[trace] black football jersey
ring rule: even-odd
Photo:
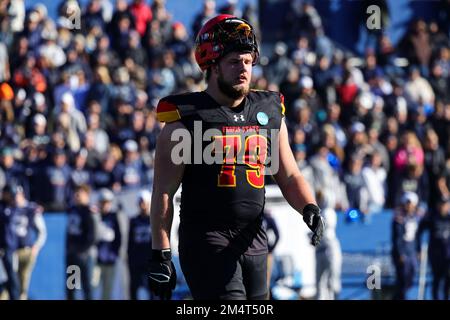
[[[272,156],[272,150],[278,143],[278,135],[284,113],[283,95],[275,92],[252,90],[238,107],[232,108],[219,105],[207,92],[200,92],[169,96],[159,102],[157,110],[158,120],[168,122],[181,121],[187,129],[191,137],[191,156],[185,168],[182,184],[180,219],[182,223],[200,224],[220,228],[241,228],[250,224],[262,216],[265,200],[264,180],[267,167],[276,161]],[[212,164],[205,156],[212,156],[216,161]],[[278,156],[278,150],[273,154]]]

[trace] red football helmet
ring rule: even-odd
[[[235,51],[250,52],[254,54],[253,65],[256,64],[259,57],[259,50],[253,27],[246,21],[231,15],[223,14],[215,17],[208,21],[201,29],[196,37],[195,50],[195,58],[198,64],[203,71],[218,62],[219,59],[229,53]]]

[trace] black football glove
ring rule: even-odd
[[[163,300],[170,300],[172,295],[172,291],[176,285],[176,271],[173,263],[170,258],[172,258],[170,249],[164,249],[162,250],[152,250],[152,257],[150,262],[149,273],[149,286],[150,290],[154,295],[158,296]]]
[[[320,242],[323,235],[324,226],[324,222],[323,218],[320,214],[320,209],[317,205],[309,204],[304,207],[303,212],[303,219],[306,224],[313,233],[311,244],[317,246]]]

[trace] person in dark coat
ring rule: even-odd
[[[101,271],[102,300],[110,300],[112,297],[113,286],[116,274],[122,237],[118,217],[118,212],[114,209],[113,204],[114,195],[111,190],[104,188],[100,190],[99,197],[99,207],[101,216],[101,220],[99,230],[99,241],[97,244],[97,253],[98,251],[97,263]]]
[[[92,300],[92,289],[91,284],[94,262],[93,256],[95,251],[96,231],[96,224],[94,214],[89,206],[90,200],[90,188],[86,185],[82,185],[75,188],[75,203],[68,211],[66,246],[66,259],[67,275],[66,292],[68,301],[75,299],[75,289],[80,289],[80,284],[83,291],[85,300]]]
[[[149,191],[142,191],[139,195],[138,199],[139,205],[139,214],[130,219],[129,227],[128,250],[128,264],[130,275],[130,298],[135,301],[138,297],[138,289],[141,287],[148,289],[147,280],[147,268],[151,253],[150,249],[151,247],[150,207],[151,196]]]
[[[405,300],[407,292],[412,286],[418,263],[417,259],[416,250],[417,244],[416,237],[419,221],[417,206],[419,201],[417,194],[409,191],[403,193],[401,200],[401,204],[397,209],[394,215],[392,226],[392,258],[395,266],[396,274],[396,291],[394,297],[397,300]]]
[[[432,291],[432,295],[434,300],[442,299],[447,300],[449,299],[450,282],[450,199],[442,198],[437,201],[436,210],[421,221],[418,231],[418,244],[419,244],[424,231],[428,230],[430,233],[429,239],[428,254],[429,259],[433,276]],[[417,251],[421,250],[418,246]],[[442,297],[440,294],[442,291]]]

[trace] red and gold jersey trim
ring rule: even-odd
[[[157,112],[157,117],[158,121],[170,123],[181,119],[178,109],[176,105],[166,101],[160,101],[158,104],[156,112]]]

